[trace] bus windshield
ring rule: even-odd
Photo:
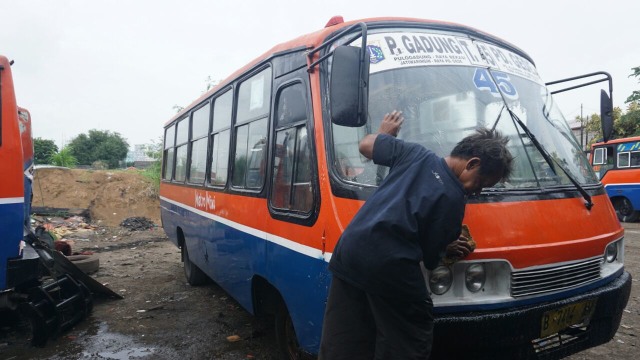
[[[369,121],[362,128],[347,128],[332,124],[334,166],[337,174],[346,182],[375,186],[385,177],[387,169],[376,165],[358,153],[358,141],[367,134],[376,131],[385,114],[394,110],[401,110],[405,119],[399,138],[411,142],[419,143],[442,157],[447,156],[459,140],[472,133],[479,127],[496,128],[510,138],[510,150],[515,157],[514,170],[509,181],[497,184],[496,188],[511,189],[542,188],[558,186],[571,186],[571,181],[557,164],[566,169],[579,184],[593,184],[599,182],[562,114],[553,101],[551,95],[534,72],[516,74],[499,67],[452,61],[452,55],[438,63],[437,52],[429,58],[416,56],[394,56],[403,54],[399,45],[394,50],[393,45],[400,43],[402,38],[414,39],[418,37],[402,35],[398,41],[391,41],[386,38],[390,34],[373,34],[367,44],[376,43],[376,37],[387,41],[377,41],[387,46],[374,46],[374,51],[368,46],[372,58],[369,85]],[[509,113],[508,108],[520,118],[547,151],[555,163],[550,166]],[[436,44],[439,38],[462,40],[451,36],[430,36],[431,42],[423,41],[423,48]],[[377,67],[376,61],[390,60],[391,56],[395,63]],[[528,61],[505,49],[500,50],[512,57],[517,56],[519,61]],[[466,56],[470,58],[473,54],[463,53],[457,57]],[[475,51],[482,51],[482,45],[476,45]]]

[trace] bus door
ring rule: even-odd
[[[607,145],[595,148],[592,157],[592,162],[593,168],[598,177],[598,179],[602,181],[603,178],[607,171],[614,167],[614,145]]]
[[[291,212],[292,214],[301,213],[308,213],[312,210],[313,201],[311,177],[311,162],[309,144],[309,134],[306,122],[307,118],[306,92],[302,83],[297,82],[285,86],[279,89],[276,100],[275,133],[275,144],[272,161],[273,168],[270,203],[275,211]]]
[[[315,348],[319,345],[318,328],[322,323],[322,317],[328,282],[326,263],[323,258],[322,229],[317,222],[319,203],[318,174],[313,132],[313,123],[307,71],[306,67],[279,80],[274,88],[275,96],[270,162],[271,170],[268,197],[268,205],[271,216],[269,220],[269,238],[267,242],[267,272],[269,281],[278,289],[287,308],[301,346]]]

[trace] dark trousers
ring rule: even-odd
[[[407,301],[382,297],[367,293],[334,276],[332,280],[325,312],[319,356],[319,360],[396,359],[428,359],[431,351],[433,332],[433,324],[432,305],[430,301]]]

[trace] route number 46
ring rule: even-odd
[[[499,87],[500,91],[508,98],[514,99],[518,97],[517,90],[511,82],[507,73],[496,71],[492,72],[495,84],[488,70],[484,68],[477,68],[475,71],[473,80],[477,89],[490,92],[494,97],[500,97]]]

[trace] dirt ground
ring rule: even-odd
[[[156,191],[149,180],[140,174],[140,170],[120,170],[116,171],[69,169],[63,168],[42,168],[37,170],[34,177],[33,190],[34,195],[32,203],[34,207],[75,208],[89,209],[91,218],[96,225],[117,226],[125,219],[131,217],[146,217],[160,225],[160,209]]]
[[[52,340],[43,349],[30,346],[24,329],[14,323],[0,320],[0,360],[39,359],[276,359],[275,338],[270,321],[252,317],[222,290],[213,283],[199,287],[188,286],[184,277],[179,249],[169,242],[160,227],[142,231],[131,231],[118,226],[123,219],[134,216],[147,217],[159,225],[159,205],[152,186],[135,171],[96,171],[49,169],[38,172],[34,186],[34,206],[43,206],[71,208],[89,208],[94,226],[87,229],[79,228],[64,237],[72,242],[73,251],[94,251],[100,257],[100,267],[94,278],[125,297],[121,300],[96,299],[93,312],[89,318]],[[573,355],[568,359],[636,359],[640,344],[637,337],[640,326],[640,292],[636,279],[640,279],[640,224],[626,224],[626,268],[634,277],[631,298],[623,316],[622,324],[615,338],[608,344]]]

